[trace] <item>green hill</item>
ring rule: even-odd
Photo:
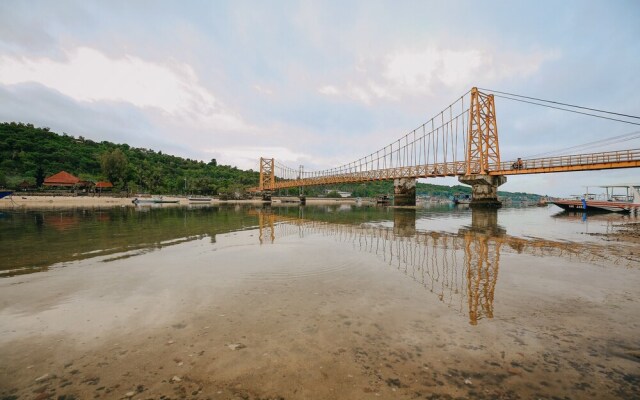
[[[47,128],[37,128],[31,124],[15,123],[0,123],[0,187],[16,188],[21,182],[26,181],[34,185],[48,176],[64,170],[84,180],[110,180],[119,190],[146,191],[157,193],[184,193],[186,180],[187,191],[191,193],[214,194],[236,190],[244,187],[257,186],[259,173],[251,170],[245,171],[226,165],[217,165],[216,160],[212,160],[208,163],[201,161],[182,158],[143,148],[133,148],[125,144],[117,144],[105,141],[97,142],[80,137],[53,133]]]

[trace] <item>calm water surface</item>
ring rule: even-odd
[[[616,215],[588,216],[560,213],[554,208],[503,209],[498,212],[480,212],[447,207],[411,210],[343,205],[295,207],[128,207],[107,209],[15,210],[0,213],[0,377],[0,398],[159,398],[284,399],[364,398],[484,398],[523,399],[638,398],[640,394],[640,251],[631,243],[612,241],[603,235],[636,218]]]

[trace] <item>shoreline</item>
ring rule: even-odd
[[[210,206],[237,205],[245,204],[258,205],[265,204],[261,199],[235,200],[225,200],[213,199],[208,202],[190,202],[187,197],[177,196],[162,196],[166,200],[178,200],[178,203],[149,204],[136,205],[131,202],[137,197],[87,196],[27,196],[15,195],[9,198],[0,199],[0,210],[41,210],[46,209],[53,210],[57,209],[96,208],[133,207],[145,207],[161,205],[163,207]],[[616,225],[613,231],[606,233],[587,233],[591,236],[598,237],[603,241],[616,242],[622,242],[634,244],[640,243],[640,222],[627,222]],[[352,205],[375,206],[375,200],[362,198],[359,203],[356,198],[307,198],[306,205]],[[283,201],[281,197],[274,197],[271,205],[276,207],[299,206],[299,202],[291,201],[296,197],[289,197],[290,201]],[[416,209],[420,206],[408,207],[387,206],[394,209]]]
[[[0,209],[4,210],[13,209],[65,208],[75,208],[82,207],[87,208],[136,206],[132,203],[136,196],[129,197],[95,196],[30,196],[14,195],[11,197],[4,198],[0,200]],[[187,197],[179,196],[162,196],[164,200],[178,200],[178,203],[164,203],[163,206],[213,205],[236,204],[263,204],[263,201],[259,199],[237,200],[225,200],[213,199],[208,202],[190,202]],[[307,198],[307,204],[316,204],[320,205],[333,204],[357,204],[356,199],[350,198],[337,199],[317,198]],[[282,202],[279,197],[274,199],[274,204],[279,204],[296,205],[300,203],[296,202]]]

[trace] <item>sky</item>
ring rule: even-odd
[[[258,170],[261,155],[293,167],[303,164],[306,171],[335,167],[380,149],[425,122],[474,86],[640,116],[640,1],[625,1],[292,1],[17,1],[0,1],[0,121],[25,122],[97,141],[107,140],[190,158]],[[499,99],[495,99],[502,161],[544,153],[640,130],[640,126],[620,123]],[[639,169],[509,177],[502,189],[560,196],[584,192],[583,186],[640,181]],[[640,148],[639,138],[601,150]],[[452,178],[437,178],[425,182],[451,185],[457,182]]]

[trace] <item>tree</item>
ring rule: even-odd
[[[38,166],[35,172],[36,187],[39,188],[43,185],[45,177],[44,168],[43,170],[42,166]]]
[[[119,149],[117,148],[112,151],[103,153],[100,158],[102,171],[103,175],[114,185],[125,180],[128,167],[128,160],[125,154]]]
[[[134,182],[133,181],[129,181],[127,185],[128,191],[129,194],[133,194],[138,193],[139,189],[138,185]]]

